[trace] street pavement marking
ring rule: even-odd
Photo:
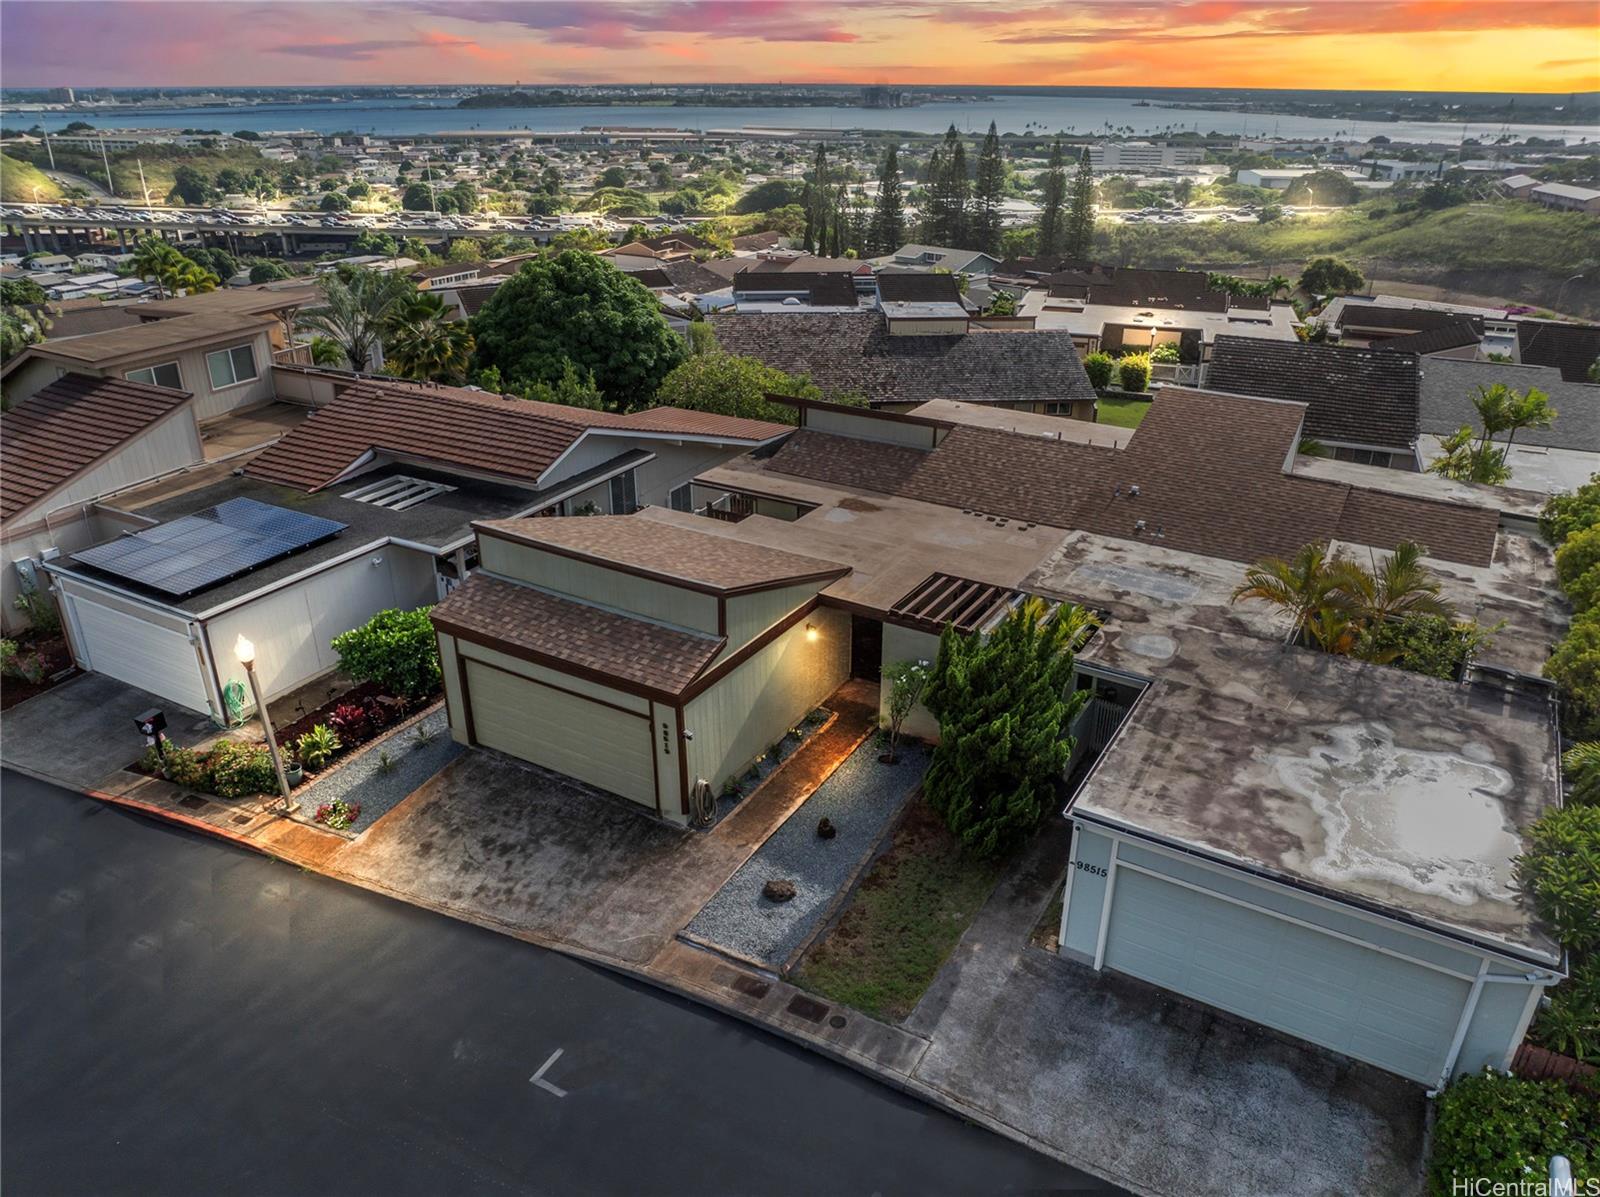
[[[562,1055],[564,1050],[558,1048],[553,1053],[530,1079],[531,1083],[551,1093],[559,1098],[567,1097],[567,1091],[543,1079],[545,1074]]]

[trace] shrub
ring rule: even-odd
[[[885,752],[894,755],[904,722],[920,702],[931,675],[930,662],[905,660],[890,663],[882,668],[882,680],[890,684],[886,716]]]
[[[225,798],[240,798],[258,794],[274,793],[277,789],[277,781],[270,754],[265,746],[244,744],[234,740],[222,740],[212,748],[209,758],[213,792]]]
[[[1591,607],[1573,619],[1567,635],[1544,664],[1544,674],[1562,688],[1565,705],[1565,718],[1570,732],[1579,739],[1600,737],[1600,607]]]
[[[296,756],[305,769],[315,771],[324,768],[333,755],[343,746],[337,735],[325,724],[316,724],[311,730],[300,736],[295,746]]]
[[[1600,807],[1583,805],[1549,810],[1526,830],[1524,851],[1514,862],[1517,885],[1531,897],[1536,911],[1560,943],[1572,951],[1587,951],[1600,947]]]
[[[59,612],[53,600],[47,595],[36,589],[23,591],[14,601],[14,607],[25,615],[31,626],[39,636],[48,637],[59,634],[61,626]]]
[[[210,790],[214,784],[212,765],[206,758],[192,749],[169,744],[165,751],[162,769],[167,779],[176,785],[191,789]],[[276,779],[274,773],[271,780],[274,786]],[[270,758],[267,765],[270,773]]]
[[[1429,1166],[1430,1192],[1437,1197],[1449,1197],[1453,1183],[1475,1177],[1514,1185],[1544,1177],[1551,1154],[1566,1155],[1576,1177],[1591,1176],[1600,1165],[1600,1098],[1554,1081],[1527,1081],[1488,1070],[1456,1080],[1437,1100],[1433,1145]]]
[[[12,639],[0,639],[0,676],[18,676],[15,671],[18,654],[18,645]]]
[[[1569,977],[1549,992],[1550,1006],[1540,1012],[1530,1032],[1530,1038],[1540,1046],[1591,1064],[1600,1065],[1600,955],[1590,954],[1574,959]]]
[[[339,656],[341,670],[358,681],[374,681],[390,694],[411,699],[423,698],[437,688],[441,678],[436,638],[428,615],[429,607],[410,610],[388,609],[377,613],[363,626],[343,633],[333,639],[332,647]]]
[[[343,703],[336,706],[330,717],[330,724],[341,740],[346,743],[355,743],[366,739],[373,731],[373,720],[367,709],[362,705],[354,703]]]
[[[1569,748],[1562,758],[1562,766],[1571,787],[1568,797],[1570,803],[1588,805],[1600,804],[1600,741],[1588,741]]]
[[[1589,482],[1572,492],[1551,497],[1544,506],[1539,519],[1541,533],[1551,544],[1560,546],[1572,532],[1600,525],[1600,475],[1593,475]]]
[[[1109,387],[1116,363],[1108,353],[1097,351],[1086,356],[1083,362],[1084,369],[1092,385],[1098,390]]]
[[[1168,342],[1154,347],[1149,355],[1151,362],[1158,363],[1174,364],[1181,361],[1181,352],[1178,343]]]
[[[1597,584],[1589,577],[1600,578],[1600,524],[1570,532],[1555,554],[1555,566],[1558,583],[1573,601],[1576,610],[1584,610],[1593,603],[1593,590]]]
[[[940,721],[940,739],[923,783],[927,801],[964,847],[983,857],[998,857],[1023,843],[1055,803],[1056,790],[1074,743],[1062,734],[1087,697],[1072,690],[1073,646],[1089,620],[1085,611],[1064,604],[1049,623],[1040,626],[1037,603],[1020,608],[988,635],[959,633],[949,624],[942,635],[938,661],[924,694],[924,702]]]
[[[1490,633],[1475,623],[1456,623],[1441,616],[1415,615],[1400,619],[1380,621],[1365,630],[1354,654],[1362,659],[1375,661],[1440,679],[1453,680],[1460,676],[1461,669],[1491,641]]]
[[[359,804],[348,803],[341,799],[335,799],[330,802],[318,806],[314,816],[315,821],[338,830],[347,830],[359,816],[361,808]]]
[[[1121,359],[1118,366],[1118,375],[1120,386],[1124,391],[1135,392],[1143,392],[1148,388],[1151,370],[1151,359],[1145,355],[1128,355]]]

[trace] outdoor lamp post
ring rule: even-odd
[[[297,807],[292,801],[282,760],[267,706],[262,697],[254,667],[255,659],[255,645],[241,633],[237,638],[234,650],[237,658],[246,671],[253,699],[264,729],[267,743],[283,803],[282,815],[291,815]]]

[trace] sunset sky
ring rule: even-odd
[[[409,3],[194,0],[0,0],[0,82],[10,86],[340,84],[422,82],[566,83],[744,81],[1288,87],[1565,92],[1600,89],[1600,6],[1595,0],[1259,0],[1091,0],[1075,3],[990,3],[949,0],[427,0]]]

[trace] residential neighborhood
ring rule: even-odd
[[[1578,71],[1570,94],[1465,92],[1440,109],[1396,92],[1040,87],[871,83],[418,83],[406,38],[503,73],[483,27],[529,52],[595,37],[583,14],[394,10],[394,39],[344,44],[324,5],[303,5],[310,47],[243,45],[239,78],[67,87],[61,14],[6,4],[0,216],[0,735],[6,850],[1,1182],[19,1192],[1109,1192],[1159,1195],[1582,1193],[1600,1182],[1600,199],[1600,114]],[[997,21],[1046,47],[1090,36],[1074,17],[978,10],[858,18],[874,37],[960,27],[988,55]],[[770,67],[770,13],[708,5],[709,43]],[[686,10],[652,4],[616,14],[605,48],[636,65]],[[368,78],[306,90],[282,73],[285,54]],[[1282,17],[1264,12],[1205,36],[1258,40]],[[790,33],[867,59],[833,26]],[[383,15],[362,0],[338,14],[366,36]],[[1159,5],[1171,29],[1200,37],[1193,13]],[[1592,11],[1538,37],[1595,32]]]

